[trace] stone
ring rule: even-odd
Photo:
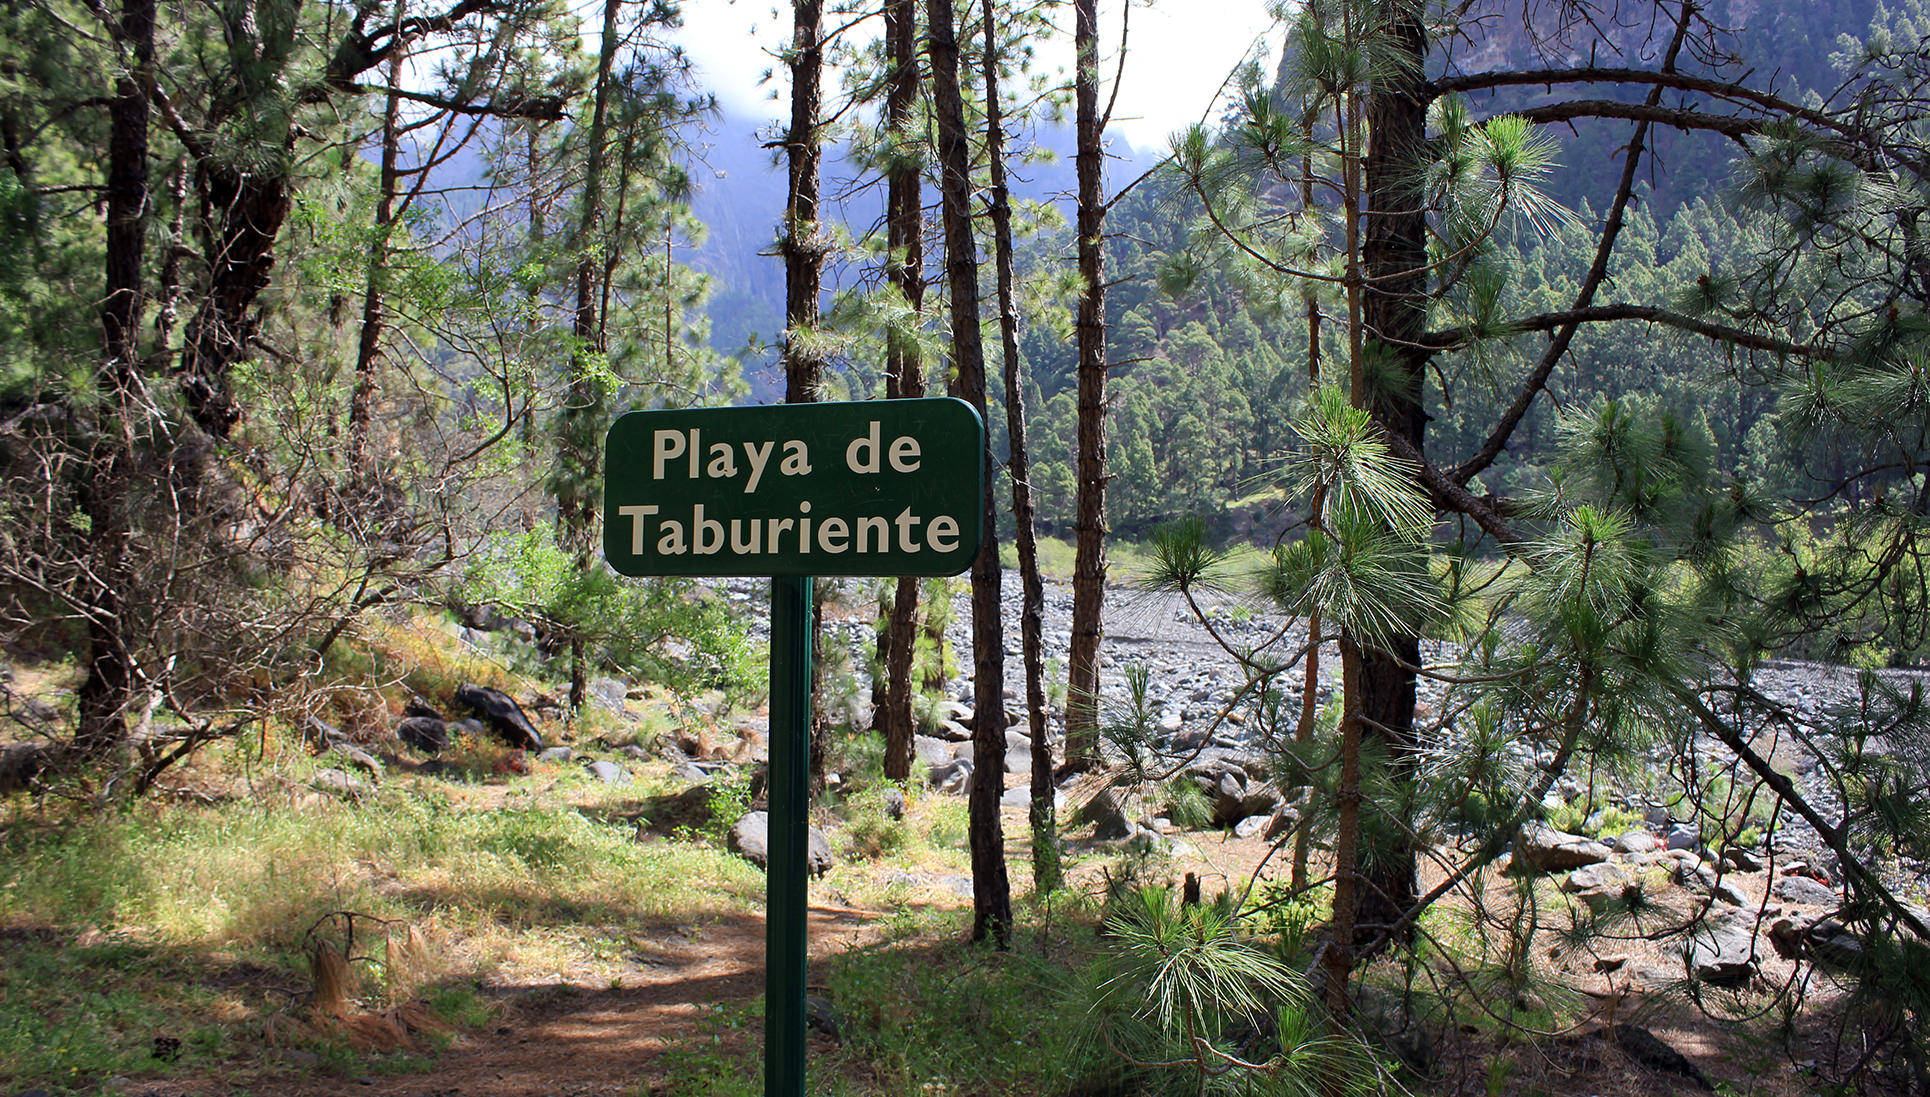
[[[880,798],[880,808],[883,815],[888,819],[896,821],[903,819],[907,806],[906,797],[900,789],[893,787],[887,787]]]
[[[1863,942],[1847,929],[1833,919],[1826,918],[1817,921],[1808,931],[1805,936],[1810,953],[1819,961],[1842,967],[1854,967],[1862,960],[1864,952]]]
[[[439,718],[430,716],[408,716],[398,723],[395,730],[399,740],[408,747],[422,754],[437,755],[447,746],[449,731],[446,722]]]
[[[968,742],[972,739],[973,733],[970,727],[956,720],[946,720],[940,726],[936,738],[952,742]]]
[[[1709,894],[1717,884],[1718,878],[1714,870],[1699,862],[1684,859],[1677,861],[1671,873],[1672,882],[1701,894]]]
[[[760,868],[768,869],[769,853],[769,817],[766,811],[747,812],[732,828],[727,838],[727,848]],[[831,847],[827,837],[815,827],[807,830],[806,869],[810,875],[821,876],[831,868],[833,861]]]
[[[375,783],[379,785],[384,772],[384,767],[382,762],[369,753],[354,745],[344,742],[335,742],[330,751],[348,764],[367,773]]]
[[[568,763],[574,758],[574,750],[567,746],[560,745],[547,748],[537,754],[537,758],[541,761],[555,763]]]
[[[310,779],[309,786],[315,790],[349,800],[359,800],[369,795],[373,791],[368,784],[340,769],[329,768],[317,771]]]
[[[1170,735],[1179,731],[1183,725],[1183,718],[1180,712],[1176,710],[1167,710],[1161,714],[1155,728],[1163,734]]]
[[[964,794],[969,788],[974,767],[973,763],[966,759],[956,759],[941,766],[932,767],[929,777],[930,785],[939,792],[949,794]]]
[[[1264,833],[1273,821],[1273,817],[1269,815],[1251,815],[1235,824],[1232,832],[1237,839],[1251,839]]]
[[[463,683],[457,687],[453,698],[456,704],[473,712],[504,744],[513,748],[540,751],[545,747],[544,741],[518,703],[505,692],[473,683]]]
[[[1755,852],[1740,846],[1732,846],[1725,849],[1722,856],[1724,861],[1736,871],[1746,873],[1762,872],[1763,862]]]
[[[1608,861],[1613,853],[1607,846],[1582,836],[1554,830],[1542,823],[1530,823],[1522,828],[1515,845],[1517,860],[1540,872],[1554,872],[1577,868]]]
[[[815,995],[807,995],[805,999],[806,1027],[818,1031],[837,1042],[842,1044],[842,1026],[840,1017],[828,999]]]
[[[1115,812],[1095,820],[1093,838],[1100,841],[1119,841],[1131,839],[1138,830],[1135,824],[1126,818],[1122,812]]]
[[[1755,975],[1757,963],[1754,953],[1754,936],[1744,927],[1721,922],[1704,922],[1690,932],[1685,954],[1692,977],[1712,985],[1733,987],[1746,985]]]
[[[592,777],[603,784],[614,786],[624,786],[633,783],[629,773],[614,763],[604,760],[594,760],[587,763],[587,770]]]
[[[1771,921],[1766,933],[1771,945],[1780,957],[1789,960],[1799,959],[1805,954],[1807,933],[1817,921],[1813,916],[1799,912],[1787,911]]]
[[[1655,838],[1649,832],[1641,830],[1632,830],[1624,833],[1616,837],[1613,844],[1616,851],[1626,854],[1642,854],[1651,852],[1658,846]]]
[[[915,736],[913,743],[915,759],[931,767],[940,767],[954,760],[956,749],[953,744],[937,738],[926,736]]]
[[[1619,891],[1632,885],[1639,885],[1638,876],[1625,867],[1611,862],[1603,862],[1575,869],[1561,884],[1561,890],[1572,894],[1590,890],[1611,889]]]
[[[627,684],[618,679],[610,677],[597,677],[588,681],[587,686],[589,697],[611,712],[622,714],[626,711],[625,702],[628,690]]]
[[[1842,900],[1835,890],[1805,876],[1795,875],[1786,875],[1777,880],[1772,890],[1774,896],[1784,901],[1808,905],[1834,907],[1839,906]]]
[[[1700,844],[1700,834],[1696,827],[1680,823],[1669,830],[1665,839],[1665,847],[1670,850],[1695,850]]]
[[[1749,896],[1745,893],[1731,881],[1719,879],[1712,888],[1710,893],[1717,901],[1737,907],[1746,907],[1752,905]]]
[[[1033,756],[1029,746],[1008,746],[1004,756],[1004,772],[1018,774],[1029,774],[1032,767]]]

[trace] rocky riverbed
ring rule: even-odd
[[[1102,673],[1102,703],[1116,707],[1127,695],[1126,669],[1137,664],[1146,670],[1146,695],[1158,741],[1209,786],[1232,772],[1257,787],[1266,780],[1260,731],[1251,723],[1219,718],[1241,691],[1246,675],[1179,595],[1145,593],[1117,584],[1109,589]],[[1690,759],[1679,758],[1665,733],[1648,753],[1652,765],[1618,778],[1571,773],[1563,777],[1547,799],[1550,809],[1581,820],[1576,829],[1593,833],[1620,820],[1653,835],[1658,845],[1698,850],[1705,859],[1720,859],[1726,851],[1706,848],[1705,833],[1684,795],[1692,784],[1707,789],[1718,775],[1732,778],[1722,791],[1755,784],[1751,776],[1721,744],[1697,734]],[[1752,683],[1769,701],[1787,708],[1805,734],[1765,733],[1756,746],[1796,779],[1808,799],[1828,818],[1836,818],[1842,807],[1818,753],[1829,748],[1832,710],[1855,699],[1858,689],[1855,669],[1806,662],[1774,661],[1763,666]],[[1790,811],[1769,811],[1766,793],[1758,796],[1759,807],[1731,804],[1729,810],[1761,821],[1749,844],[1783,864],[1803,867],[1802,878],[1839,882],[1835,860],[1811,828]],[[1294,650],[1305,636],[1291,622],[1261,606],[1218,593],[1201,601],[1220,636],[1236,646],[1259,643],[1285,628],[1287,636],[1277,649]],[[1019,576],[1007,570],[1003,586],[1003,616],[1007,625],[1005,676],[1008,717],[1020,724],[1024,693],[1019,633]],[[970,677],[970,602],[961,582],[949,635],[964,673],[950,685],[954,715],[969,718],[974,699]],[[1045,657],[1063,669],[1070,641],[1071,591],[1064,583],[1048,583],[1045,600]],[[874,641],[869,616],[858,613],[829,622],[828,629],[851,648],[853,667],[862,667]],[[942,768],[961,753],[970,758],[962,720],[938,743],[920,743],[925,760]],[[1896,884],[1918,895],[1930,884],[1930,864],[1907,861],[1883,866]],[[1325,653],[1317,702],[1327,703],[1338,679],[1338,659],[1331,647]],[[1006,761],[1015,784],[1022,784],[1030,745],[1014,727],[1015,747]],[[1446,685],[1423,679],[1419,701],[1425,712],[1441,712]],[[1523,766],[1548,762],[1552,754],[1522,745],[1518,760]],[[763,597],[760,583],[734,587],[734,597],[754,605]],[[965,767],[943,768],[939,778],[962,790]],[[1450,749],[1456,732],[1451,721],[1440,731],[1441,749]],[[1903,683],[1921,672],[1885,671],[1883,676]],[[1426,658],[1446,662],[1452,653],[1436,644]],[[1221,794],[1215,813],[1225,825],[1230,807]]]

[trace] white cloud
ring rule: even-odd
[[[1266,0],[1166,0],[1151,8],[1135,3],[1131,13],[1123,81],[1114,111],[1112,132],[1140,150],[1164,151],[1169,135],[1195,122],[1218,118],[1220,92],[1229,74],[1252,50],[1255,39],[1270,28]],[[699,85],[716,96],[732,116],[775,120],[787,115],[785,75],[775,56],[790,34],[789,6],[775,7],[767,0],[688,0],[683,9],[685,27],[678,37],[697,68]],[[1108,85],[1118,70],[1119,0],[1103,0],[1101,6],[1102,74]],[[1069,71],[1072,58],[1068,34],[1038,45],[1038,67],[1045,71]]]

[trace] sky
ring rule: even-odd
[[[1164,153],[1169,135],[1199,121],[1217,117],[1216,98],[1226,78],[1270,26],[1266,0],[1162,0],[1155,6],[1132,5],[1124,77],[1109,132],[1143,152]],[[789,109],[771,96],[786,90],[781,70],[771,82],[762,77],[778,67],[773,53],[789,36],[789,7],[775,8],[770,0],[685,0],[680,41],[698,69],[698,84],[717,96],[725,112],[733,117],[761,121],[787,115]],[[1102,74],[1109,85],[1116,68],[1120,25],[1120,0],[1101,0]],[[1039,44],[1042,67],[1069,69],[1072,57],[1069,41]]]

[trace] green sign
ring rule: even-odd
[[[606,450],[604,549],[610,565],[624,575],[728,576],[953,575],[968,569],[980,543],[984,482],[984,426],[973,408],[960,400],[941,398],[640,412],[622,415],[610,427]]]

